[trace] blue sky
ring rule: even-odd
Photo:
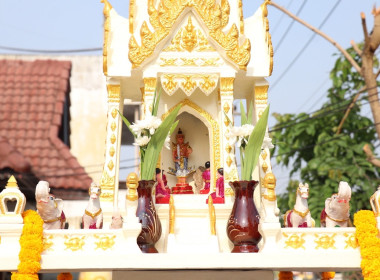
[[[23,53],[1,49],[1,47],[10,47],[32,49],[58,50],[67,49],[101,48],[103,41],[103,4],[98,0],[0,0],[0,53]],[[317,35],[298,58],[297,57],[313,34],[313,32],[296,22],[292,26],[283,40],[282,38],[292,20],[273,7],[268,6],[268,15],[274,50],[274,67],[272,76],[267,79],[272,87],[269,91],[269,100],[272,112],[285,113],[311,112],[319,108],[326,95],[326,89],[330,86],[329,73],[335,61],[333,54],[338,52],[336,48]],[[349,48],[351,39],[359,43],[363,39],[360,12],[364,12],[367,17],[368,30],[372,30],[373,18],[371,11],[374,4],[380,5],[380,1],[358,0],[303,0],[276,0],[278,4],[289,9],[294,15],[303,6],[299,16],[317,28],[337,4],[321,31],[326,33],[345,48]],[[243,0],[244,14],[245,18],[251,16],[262,2],[257,0]],[[109,0],[120,15],[127,17],[129,1],[125,0]],[[279,184],[285,183],[285,173],[278,169]],[[101,51],[88,53],[101,55]],[[274,121],[271,117],[270,126],[274,125]]]

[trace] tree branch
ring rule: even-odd
[[[363,150],[367,156],[367,160],[374,165],[378,167],[380,167],[380,160],[374,157],[373,153],[369,145],[367,144],[365,144],[363,148]]]
[[[362,25],[364,37],[365,45],[369,45],[369,40],[370,40],[367,28],[366,22],[366,18],[364,13],[362,11],[361,13]]]
[[[353,48],[357,53],[359,56],[362,56],[362,50],[360,50],[357,44],[352,40],[350,42]]]
[[[371,33],[370,38],[370,47],[373,52],[379,47],[380,43],[380,9],[376,9],[375,7],[372,13],[374,14],[374,27]]]
[[[300,23],[319,35],[324,38],[337,48],[345,57],[351,64],[356,70],[357,72],[361,73],[361,68],[356,62],[349,54],[346,50],[330,37],[326,34],[324,33],[320,30],[314,27],[296,16],[281,6],[272,1],[268,1],[267,4],[273,6],[289,16]]]

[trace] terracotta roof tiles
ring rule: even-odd
[[[43,60],[30,61],[14,60],[0,60],[0,98],[2,102],[0,109],[0,169],[8,167],[19,172],[29,170],[42,180],[47,180],[52,188],[70,188],[87,190],[90,185],[91,179],[67,147],[58,137],[59,128],[61,124],[64,102],[70,88],[69,80],[71,71],[71,62],[65,61]]]

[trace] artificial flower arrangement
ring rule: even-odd
[[[241,101],[240,105],[241,111],[241,127],[231,127],[229,131],[225,136],[229,139],[229,143],[232,147],[235,143],[240,150],[241,168],[241,180],[252,180],[252,175],[254,168],[257,164],[263,143],[263,142],[270,147],[274,147],[270,145],[270,139],[268,137],[265,137],[269,113],[269,105],[265,110],[258,121],[254,127],[251,123],[253,111],[253,106],[251,102],[247,114],[245,111],[243,103]],[[268,138],[269,140],[269,145],[268,142]]]
[[[158,108],[161,92],[157,95],[155,91],[153,102],[152,112],[148,110],[144,119],[135,121],[137,123],[132,124],[119,112],[124,122],[135,138],[135,145],[139,146],[140,150],[140,180],[151,180],[154,178],[156,165],[164,143],[166,148],[170,149],[170,136],[178,124],[178,120],[175,121],[176,118],[181,106],[179,105],[162,121],[157,115]]]

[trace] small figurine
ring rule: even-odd
[[[193,175],[193,176],[194,183],[193,190],[195,194],[199,194],[201,189],[203,189],[204,183],[202,173],[206,170],[205,167],[201,166],[199,166],[195,171]]]
[[[210,191],[210,181],[211,177],[210,170],[210,161],[207,161],[205,164],[205,171],[203,171],[202,176],[203,180],[205,184],[204,183],[204,187],[201,191],[200,189],[200,194],[208,194]]]
[[[166,188],[165,183],[163,176],[163,174],[160,168],[156,168],[156,180],[157,182],[155,195],[156,199],[156,203],[169,203],[170,193],[170,189],[168,188]],[[166,180],[166,175],[165,178]]]
[[[314,221],[311,216],[307,200],[309,196],[309,185],[300,183],[297,189],[297,193],[296,202],[293,209],[286,212],[284,216],[284,226],[287,227],[294,227],[292,228],[301,227],[299,228],[307,227],[309,228],[314,226]]]
[[[216,182],[216,192],[211,193],[211,196],[214,204],[222,203],[226,202],[224,200],[224,181],[223,172],[223,168],[220,168],[216,171],[218,172],[217,175],[218,178]],[[208,199],[207,198],[206,203],[208,203]]]
[[[96,183],[92,182],[90,187],[89,190],[89,194],[90,196],[89,201],[82,219],[84,229],[102,229],[103,225],[103,215],[102,210],[100,206],[100,199],[101,189]]]
[[[123,217],[122,217],[120,212],[119,209],[115,209],[112,216],[112,221],[110,225],[110,229],[121,229],[123,225]]]
[[[35,195],[37,206],[37,211],[39,215],[40,215],[44,222],[43,229],[64,229],[66,219],[63,210],[63,201],[60,199],[54,197],[50,192],[49,183],[46,181],[39,181],[36,187]]]
[[[182,175],[187,175],[188,171],[188,158],[192,152],[192,149],[187,141],[185,144],[184,140],[185,136],[182,132],[180,127],[176,136],[176,143],[172,143],[172,152],[173,160],[175,163],[175,169],[177,177],[179,175],[184,176]]]
[[[320,218],[321,223],[321,227],[347,227],[349,223],[350,214],[349,213],[349,204],[351,197],[351,189],[347,182],[341,181],[339,184],[338,193],[333,195],[325,200],[325,208],[322,210]]]

